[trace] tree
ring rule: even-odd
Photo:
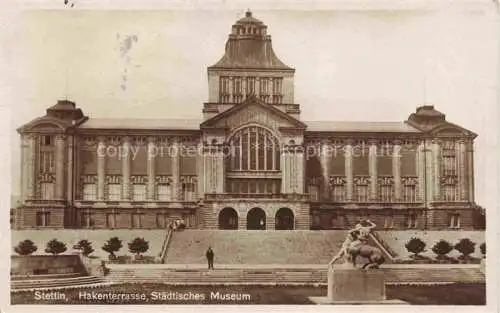
[[[484,255],[486,255],[486,244],[484,241],[480,246],[481,253]]]
[[[80,240],[75,247],[75,249],[81,250],[82,254],[87,257],[88,256],[93,252],[94,252],[94,250],[91,245],[91,244],[92,243],[85,239],[81,240]]]
[[[114,258],[115,256],[115,254],[114,253],[118,251],[122,248],[122,241],[117,237],[112,237],[102,246],[102,250],[103,250],[110,254],[109,255],[110,258]]]
[[[421,240],[421,239],[416,237],[412,237],[408,242],[406,242],[405,246],[408,252],[413,253],[412,257],[414,258],[418,258],[420,253],[425,251],[426,243]]]
[[[37,247],[31,240],[27,239],[26,240],[19,242],[19,243],[14,249],[15,252],[20,255],[29,255],[37,251]]]
[[[437,259],[445,259],[447,254],[451,252],[453,250],[453,246],[448,242],[444,240],[440,240],[432,247],[432,251],[437,255]]]
[[[149,243],[143,238],[137,237],[132,240],[132,241],[128,243],[129,251],[136,254],[136,258],[140,258],[141,253],[145,253],[149,248]]]
[[[467,238],[463,238],[456,244],[454,248],[462,254],[461,258],[465,259],[469,258],[469,255],[473,253],[475,250],[475,246],[476,244],[469,239]]]
[[[67,249],[66,244],[56,239],[53,239],[49,241],[46,246],[45,252],[48,253],[55,255],[65,252]]]

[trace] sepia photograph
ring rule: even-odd
[[[406,6],[380,7],[360,3],[333,7],[266,8],[246,3],[208,7],[106,10],[81,10],[79,1],[61,1],[58,9],[26,9],[18,13],[9,39],[13,49],[10,68],[16,69],[14,107],[10,107],[10,164],[10,229],[10,253],[5,252],[5,262],[10,262],[10,306],[26,305],[279,305],[390,305],[497,306],[498,299],[487,297],[487,290],[495,283],[497,259],[490,256],[490,247],[497,246],[498,166],[499,11],[495,1],[477,1],[440,7]]]

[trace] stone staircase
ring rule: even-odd
[[[91,276],[77,276],[79,277],[53,278],[41,278],[23,279],[19,280],[15,279],[11,280],[11,292],[16,292],[38,290],[52,290],[61,289],[90,287],[94,287],[103,286],[113,284],[109,281],[101,277]]]
[[[300,230],[280,231],[230,230],[187,230],[180,232],[175,232],[172,237],[165,263],[176,264],[201,264],[206,262],[205,251],[209,245],[213,248],[215,255],[214,264],[327,264],[342,245],[347,232],[342,230],[318,231]]]
[[[110,282],[119,283],[125,282],[130,283],[162,283],[172,285],[298,285],[324,285],[327,281],[327,270],[318,268],[258,269],[216,269],[211,271],[200,269],[177,269],[155,268],[130,268],[119,270],[112,270],[107,278]],[[379,270],[384,271],[387,284],[403,285],[408,284],[449,284],[453,283],[474,284],[485,284],[485,276],[478,267],[461,267],[453,268],[441,266],[427,267],[416,267],[405,265],[389,265]]]

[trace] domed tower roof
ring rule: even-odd
[[[284,64],[275,54],[272,48],[271,36],[267,34],[267,26],[261,21],[253,17],[251,12],[247,11],[244,17],[238,20],[232,27],[232,31],[226,43],[225,54],[215,65],[209,67],[209,69],[227,69],[231,68],[248,69],[271,69],[288,70],[293,71],[294,69]]]

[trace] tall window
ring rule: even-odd
[[[146,198],[146,185],[144,184],[134,184],[133,183],[132,188],[133,201],[144,201]]]
[[[460,214],[450,214],[449,217],[449,227],[452,228],[460,228]]]
[[[141,228],[142,226],[142,214],[140,213],[132,213],[131,216],[131,228]]]
[[[386,229],[390,229],[394,228],[394,216],[392,212],[388,212],[386,216],[385,215],[384,224],[384,228]]]
[[[50,173],[54,172],[55,168],[54,152],[52,151],[41,151],[40,156],[40,172],[43,173]]]
[[[50,226],[50,212],[36,212],[36,226]]]
[[[408,229],[412,229],[417,228],[417,215],[414,213],[408,213],[406,216],[406,226]]]
[[[456,151],[454,142],[444,142],[442,148],[442,175],[445,176],[456,176],[457,174],[457,168]]]
[[[223,103],[229,103],[230,101],[230,94],[229,81],[229,77],[220,77],[219,92],[220,102]]]
[[[92,227],[94,223],[92,216],[92,213],[86,212],[81,212],[80,217],[80,226],[83,227]]]
[[[331,190],[331,200],[335,202],[341,202],[345,201],[346,191],[346,180],[341,177],[333,177],[330,182]]]
[[[256,93],[255,86],[255,81],[256,81],[255,77],[247,77],[246,84],[246,91],[247,97]]]
[[[254,126],[250,126],[237,131],[232,137],[230,141],[231,152],[229,159],[229,169],[233,171],[275,171],[280,169],[280,147],[278,141],[271,132],[263,128]]]
[[[281,77],[277,77],[272,79],[272,95],[273,93],[272,99],[272,103],[275,104],[281,104],[282,102],[282,90],[283,78]]]
[[[392,178],[386,177],[379,177],[378,182],[378,192],[379,194],[378,196],[381,202],[392,202],[393,200],[394,190],[394,186]]]
[[[314,178],[310,180],[308,184],[308,190],[310,201],[319,201],[320,197],[320,184],[318,179],[316,178]]]
[[[44,146],[52,146],[53,144],[52,136],[48,135],[45,135],[41,136],[41,145]]]
[[[55,186],[54,183],[50,182],[43,182],[40,184],[41,198],[43,200],[53,200],[54,198],[54,190]]]
[[[121,199],[121,185],[119,184],[108,184],[108,200],[113,201],[120,201]]]
[[[116,228],[117,224],[117,219],[118,213],[107,213],[106,216],[106,227],[109,228]]]
[[[160,184],[158,185],[157,186],[157,196],[159,201],[171,201],[172,197],[171,192],[172,194],[172,190],[170,185],[168,184]]]
[[[242,102],[243,98],[243,88],[242,77],[234,77],[233,80],[233,101],[234,103],[238,103]]]
[[[84,184],[83,185],[83,200],[94,201],[97,199],[97,192],[96,184],[88,183]]]
[[[188,183],[183,183],[182,186],[182,198],[186,201],[193,201],[195,198],[195,184],[190,182]]]

